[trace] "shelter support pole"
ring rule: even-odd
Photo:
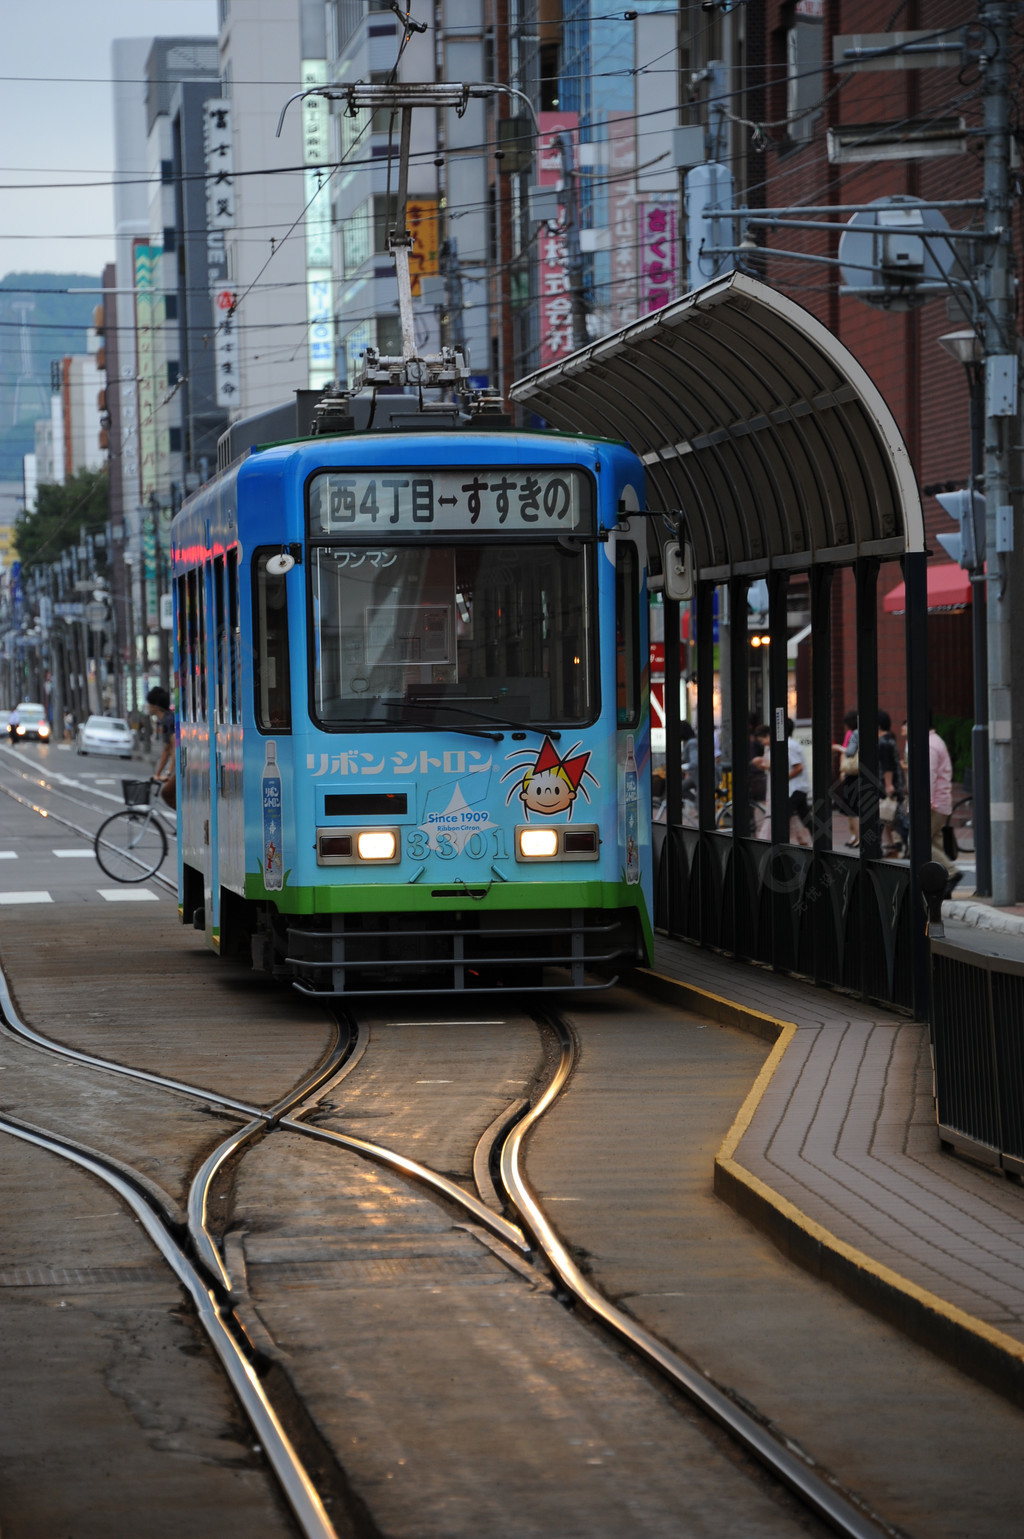
[[[733,840],[750,834],[749,797],[749,643],[747,619],[748,583],[746,578],[734,578],[729,585],[730,620],[731,624],[730,685],[732,739],[727,748],[723,743],[723,752],[727,753],[732,766]]]
[[[855,561],[857,698],[859,737],[859,772],[858,776],[860,857],[861,873],[856,896],[859,912],[861,991],[866,992],[868,961],[864,939],[871,931],[869,920],[873,898],[869,862],[878,860],[881,854],[879,813],[878,750],[877,587],[879,563],[875,558],[861,558]]]
[[[930,781],[927,626],[927,579],[926,556],[924,552],[908,552],[902,560],[905,588],[905,650],[906,654],[910,854],[911,954],[913,1007],[916,1019],[926,1020],[929,1013],[930,963],[925,910],[920,884],[920,868],[931,856]]]
[[[1007,554],[1013,539],[1000,539],[1001,526],[1013,523],[1011,455],[1019,428],[1017,385],[1019,371],[1013,244],[1014,217],[1010,175],[1011,120],[1013,92],[1011,51],[1012,27],[1017,7],[1008,0],[983,0],[978,17],[993,45],[986,49],[984,111],[985,130],[984,155],[985,229],[990,239],[988,263],[984,276],[985,423],[985,484],[988,575],[988,676],[990,811],[992,898],[996,905],[1011,905],[1017,897],[1014,815],[1013,736],[1011,693],[1011,598]]]
[[[678,935],[680,919],[676,898],[678,882],[684,879],[678,867],[682,858],[676,831],[682,823],[682,777],[680,727],[681,723],[680,700],[681,693],[680,646],[680,603],[665,596],[663,604],[664,632],[664,689],[666,752],[666,833],[662,859],[667,861],[667,928],[670,935]]]
[[[697,655],[698,697],[697,701],[698,773],[698,823],[702,833],[714,826],[715,808],[714,699],[714,583],[701,582],[697,590]]]
[[[696,888],[691,878],[689,890],[691,897],[696,891],[699,908],[699,931],[702,944],[720,933],[719,915],[712,912],[713,890],[708,884],[710,864],[704,846],[714,822],[715,791],[714,718],[714,616],[713,612],[714,584],[702,581],[697,588],[696,630],[698,691],[697,707],[698,769],[698,879]],[[693,933],[692,920],[689,934]]]
[[[748,877],[749,863],[745,858],[741,841],[751,833],[749,803],[750,733],[748,729],[749,689],[748,583],[746,578],[733,578],[729,585],[729,606],[731,629],[730,670],[731,742],[722,746],[732,766],[732,827],[731,892],[726,896],[732,905],[732,930],[735,951],[750,955],[751,937],[744,933],[743,915],[749,910],[744,902],[742,888]]]
[[[788,711],[787,603],[788,593],[788,579],[785,573],[776,571],[769,574],[769,692],[771,739],[770,770],[771,820],[771,842],[773,846],[789,844],[789,770],[786,722]]]
[[[809,888],[817,894],[811,913],[814,941],[814,969],[816,982],[823,982],[822,962],[830,954],[828,931],[832,924],[831,903],[828,886],[820,880],[822,876],[821,856],[832,849],[833,814],[831,792],[833,780],[832,735],[832,567],[815,565],[810,573],[811,632],[812,802],[813,809],[812,828],[814,863]]]

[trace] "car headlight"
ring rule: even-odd
[[[50,731],[49,725],[45,723],[40,723],[38,729],[38,733],[41,738],[49,737]]]
[[[16,726],[16,734],[19,736],[25,736],[26,728],[20,724]]]

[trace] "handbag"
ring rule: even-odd
[[[851,755],[840,754],[839,767],[841,775],[845,777],[853,777],[857,775],[859,771],[859,754],[855,753]]]
[[[899,805],[895,797],[884,797],[879,800],[879,817],[882,823],[889,824],[895,821]]]
[[[941,828],[941,840],[944,853],[949,861],[954,861],[959,853],[959,849],[954,828],[948,820]]]

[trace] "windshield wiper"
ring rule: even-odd
[[[459,701],[441,700],[431,696],[407,695],[406,700],[411,704],[432,706],[436,709],[455,710],[516,730],[546,735],[553,740],[560,739],[561,733],[556,729],[549,729],[519,722],[508,717],[495,715],[481,711],[469,705],[463,705]],[[479,698],[493,700],[498,697],[489,696]],[[475,697],[465,697],[471,700]]]
[[[450,729],[462,734],[482,737],[495,742],[503,742],[503,734],[470,727],[453,725]],[[379,698],[373,704],[392,710],[406,710],[410,705],[421,710],[426,708],[425,704],[419,702],[411,698],[401,701],[389,701]]]

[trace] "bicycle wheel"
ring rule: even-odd
[[[137,883],[145,880],[157,871],[167,854],[167,840],[163,828],[149,809],[127,808],[115,813],[102,824],[95,837],[94,848],[99,865],[107,876],[120,883]]]
[[[954,805],[948,821],[953,829],[959,853],[970,855],[975,853],[973,798],[965,797],[957,801]]]

